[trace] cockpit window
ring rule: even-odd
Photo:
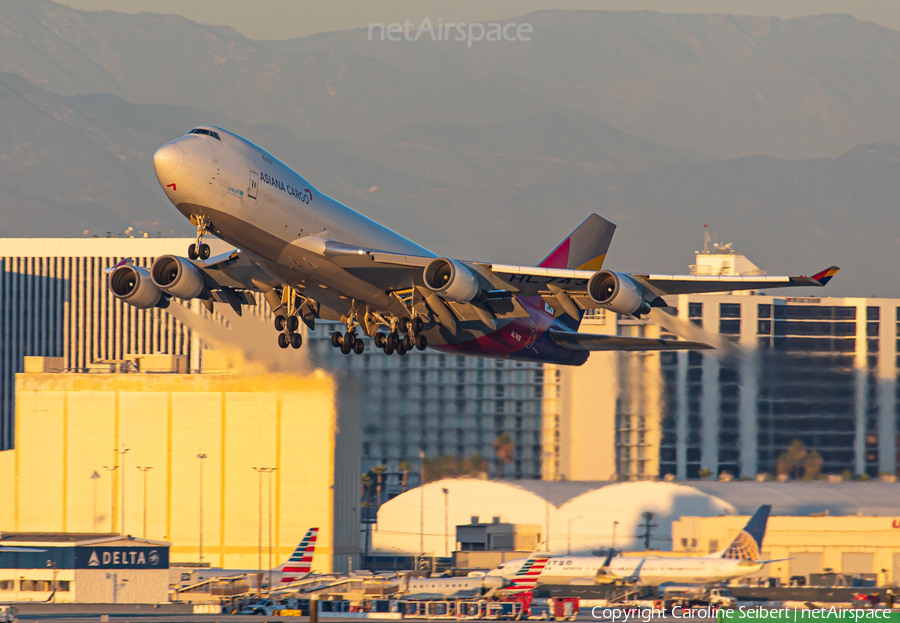
[[[206,135],[216,139],[217,140],[221,140],[217,132],[212,131],[201,128],[195,128],[189,132],[189,134]]]

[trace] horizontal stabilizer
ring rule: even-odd
[[[614,335],[578,333],[562,331],[550,330],[549,335],[559,345],[570,350],[585,351],[652,351],[675,350],[699,350],[714,349],[709,344],[691,341],[633,337]]]

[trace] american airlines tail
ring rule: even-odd
[[[282,568],[282,577],[280,583],[285,584],[301,579],[310,573],[317,537],[318,527],[312,527],[306,534]]]
[[[737,560],[760,561],[763,541],[767,525],[767,521],[771,510],[771,505],[764,505],[759,507],[743,529],[735,538],[729,546],[722,554],[722,558]]]
[[[542,268],[553,268],[597,271],[601,270],[615,231],[617,226],[596,214],[592,214],[548,255],[538,266]],[[570,315],[563,314],[559,317],[576,332],[583,316],[583,310],[578,310],[578,321]]]
[[[512,586],[506,590],[513,592],[521,592],[533,590],[536,586],[539,578],[550,556],[545,555],[539,555],[534,551],[515,574],[511,580]]]

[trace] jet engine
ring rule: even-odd
[[[109,289],[116,297],[133,306],[142,309],[157,307],[168,307],[168,300],[154,283],[145,269],[134,266],[125,265],[118,267],[109,277]]]
[[[188,261],[183,258],[172,255],[164,255],[157,258],[153,263],[150,270],[152,281],[158,288],[175,297],[187,300],[198,297],[205,289],[204,279],[201,271]]]
[[[425,285],[445,299],[456,302],[465,303],[471,302],[480,296],[481,290],[478,281],[471,271],[462,264],[454,260],[443,258],[435,258],[426,265],[423,277]]]
[[[649,312],[651,308],[650,304],[646,301],[640,288],[634,281],[625,275],[609,271],[599,271],[590,278],[588,285],[588,295],[594,302],[619,314],[629,314],[638,316]]]

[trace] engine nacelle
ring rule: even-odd
[[[425,285],[445,299],[455,302],[467,303],[473,301],[481,295],[481,288],[475,276],[469,269],[462,264],[454,260],[443,258],[435,258],[426,265],[423,276]]]
[[[588,295],[595,303],[620,314],[641,315],[649,312],[651,308],[650,304],[645,300],[642,292],[638,285],[627,276],[610,271],[599,271],[592,276],[588,282]]]
[[[168,299],[164,297],[161,291],[153,282],[147,271],[140,267],[124,265],[116,269],[109,277],[109,289],[116,297],[128,304],[141,309],[156,307],[167,307]]]
[[[153,283],[160,289],[172,296],[182,299],[189,300],[198,297],[204,291],[205,285],[202,273],[191,263],[183,258],[172,255],[164,255],[156,258],[151,267],[150,274]]]

